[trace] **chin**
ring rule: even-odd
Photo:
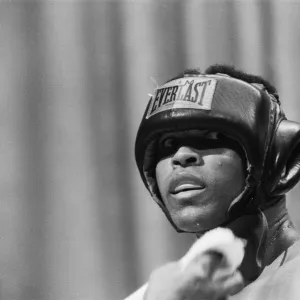
[[[199,232],[206,231],[210,229],[211,229],[209,225],[210,224],[204,224],[207,222],[205,222],[200,218],[196,218],[193,216],[181,216],[177,215],[173,217],[172,216],[173,221],[178,228],[183,231],[188,232],[194,233]]]
[[[180,211],[178,211],[174,214],[171,214],[172,218],[173,221],[178,228],[183,231],[193,233],[198,233],[205,232],[209,230],[211,230],[217,227],[221,224],[225,222],[225,219],[221,218],[216,218],[216,216],[208,215],[204,215],[202,210],[202,213],[197,211],[197,210],[193,208],[189,209],[188,210],[187,208]]]

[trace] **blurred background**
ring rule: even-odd
[[[1,198],[0,221],[1,238],[0,259],[0,298],[4,300],[105,300],[122,299],[146,281],[151,271],[165,262],[181,257],[195,239],[192,235],[175,233],[156,204],[151,199],[141,181],[134,160],[134,142],[139,123],[149,97],[154,88],[186,68],[199,67],[203,70],[213,63],[225,63],[265,77],[277,87],[288,118],[300,122],[299,82],[300,56],[300,4],[295,1],[215,1],[211,0],[163,1],[138,0],[126,1],[33,1],[1,0],[0,5],[0,191]],[[289,195],[289,209],[296,226],[300,227],[299,185]]]

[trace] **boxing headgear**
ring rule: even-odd
[[[204,75],[186,75],[181,78],[170,81],[156,89],[148,104],[140,125],[137,135],[135,147],[136,162],[143,181],[153,198],[160,206],[177,231],[181,231],[173,223],[160,196],[155,177],[155,168],[157,163],[156,154],[156,144],[158,139],[163,133],[194,129],[207,130],[220,133],[238,143],[244,151],[247,162],[247,176],[244,191],[233,201],[229,210],[233,216],[240,216],[245,205],[253,202],[262,209],[266,208],[280,196],[288,192],[300,179],[300,124],[287,120],[276,97],[266,91],[261,84],[251,84],[224,74]]]

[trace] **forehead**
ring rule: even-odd
[[[195,129],[191,130],[177,131],[165,133],[160,137],[160,141],[161,141],[167,138],[185,138],[189,137],[193,138],[194,137],[198,137],[196,138],[202,137],[206,139],[217,139],[217,132],[213,132],[208,130],[202,130]]]

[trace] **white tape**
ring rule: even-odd
[[[240,265],[243,259],[244,255],[244,251],[245,243],[243,240],[236,237],[231,230],[224,228],[216,228],[206,233],[199,239],[194,243],[185,255],[181,258],[179,262],[183,270],[198,256],[206,252],[212,251],[216,251],[222,254],[227,261],[226,268],[222,269],[221,274],[218,271],[218,276],[229,275],[233,273]],[[132,294],[123,300],[142,300],[148,285],[148,283],[146,283],[136,291]]]

